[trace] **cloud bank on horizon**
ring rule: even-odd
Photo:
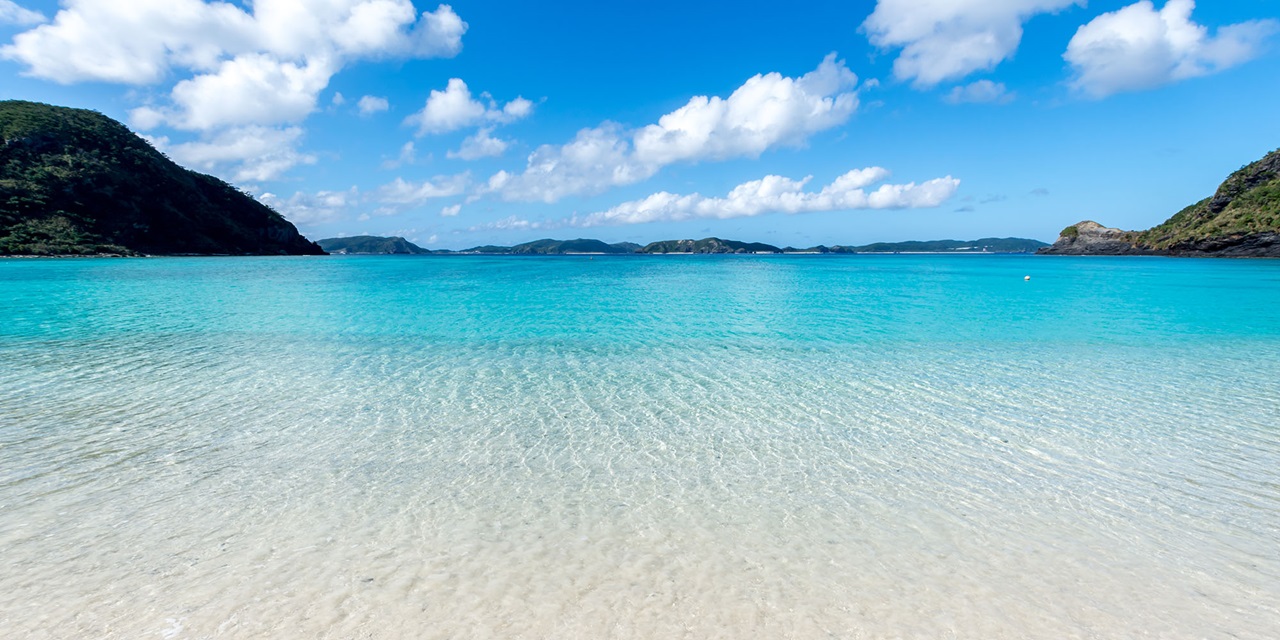
[[[448,3],[422,8],[410,0],[260,0],[244,5],[208,0],[61,0],[0,0],[0,25],[12,38],[0,47],[0,58],[27,78],[68,86],[117,86],[131,125],[182,163],[242,184],[301,226],[352,224],[388,217],[416,215],[437,230],[444,219],[459,219],[455,234],[501,229],[614,226],[804,213],[940,207],[957,194],[966,166],[915,176],[915,181],[866,189],[888,177],[879,167],[847,172],[817,191],[805,190],[819,164],[804,168],[804,157],[842,141],[862,156],[878,150],[859,147],[858,115],[868,110],[904,109],[912,94],[957,108],[1001,108],[1058,89],[1057,102],[1098,102],[1118,94],[1146,92],[1239,67],[1268,53],[1280,23],[1266,16],[1214,26],[1196,22],[1194,0],[1143,1],[1096,8],[1082,0],[876,0],[845,31],[868,46],[868,58],[885,55],[899,104],[886,104],[886,79],[861,80],[846,58],[832,51],[801,74],[763,67],[730,90],[662,97],[657,103],[680,104],[642,116],[600,110],[598,117],[580,116],[572,134],[564,133],[568,115],[561,104],[554,127],[539,124],[556,96],[541,97],[536,77],[520,89],[470,85],[455,63],[473,26]],[[401,175],[355,185],[310,182],[298,190],[299,172],[347,163],[341,150],[310,145],[314,117],[344,109],[359,121],[389,121],[398,139],[388,139],[382,159],[364,164]],[[1012,87],[1001,71],[1017,63],[1027,31],[1052,19],[1072,27],[1045,68],[1058,67],[1058,76]],[[593,204],[610,192],[707,171],[742,171],[744,165],[772,165],[718,198],[700,195],[698,189],[659,189],[602,207]],[[416,70],[351,92],[350,104],[333,85],[372,69],[395,67]],[[509,213],[515,206],[560,204],[568,199],[594,213],[539,218]],[[724,86],[722,79],[708,79],[708,87]]]
[[[607,210],[550,222],[538,222],[511,217],[475,229],[526,229],[573,227],[581,228],[707,219],[720,220],[758,216],[771,213],[793,214],[850,210],[921,208],[936,207],[950,199],[961,182],[950,176],[930,180],[922,184],[884,184],[869,193],[864,189],[888,178],[890,172],[880,167],[850,170],[817,192],[803,190],[813,177],[809,175],[799,181],[774,174],[738,185],[723,197],[709,197],[698,194],[680,195],[667,192],[658,192],[642,199],[622,203]]]

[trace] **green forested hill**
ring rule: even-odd
[[[1219,187],[1213,196],[1189,206],[1154,228],[1138,233],[1136,239],[1139,243],[1156,250],[1194,250],[1197,246],[1216,241],[1243,240],[1252,235],[1280,233],[1280,150],[1276,150],[1230,175]]]
[[[96,112],[22,101],[0,101],[0,254],[323,254],[323,249],[301,236],[294,226],[276,212],[219,179],[181,168],[123,125]]]
[[[1055,243],[1038,253],[1076,255],[1157,254],[1189,256],[1262,257],[1280,257],[1280,150],[1276,150],[1233,173],[1219,186],[1214,195],[1185,208],[1161,224],[1145,231],[1126,231],[1105,227],[1095,222],[1086,221],[1067,227]]]

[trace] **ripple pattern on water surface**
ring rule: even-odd
[[[11,637],[726,637],[1186,637],[1270,638],[1280,630],[1280,353],[1279,264],[1140,260],[1076,261],[960,257],[898,259],[304,260],[0,262],[0,418],[0,631]]]

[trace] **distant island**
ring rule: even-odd
[[[490,245],[471,248],[460,253],[516,255],[554,255],[577,254],[624,254],[635,253],[641,246],[634,243],[623,243],[609,244],[599,240],[590,239],[557,240],[549,239],[542,239],[507,247]]]
[[[415,245],[402,237],[383,237],[362,235],[349,237],[324,239],[315,242],[324,250],[332,254],[363,255],[392,255],[396,254],[417,255],[429,254],[433,252]]]
[[[555,240],[543,239],[512,246],[485,245],[457,251],[424,249],[400,237],[355,236],[319,240],[318,244],[330,253],[356,255],[506,255],[677,254],[860,254],[883,253],[1031,253],[1049,245],[1037,240],[1017,238],[986,238],[970,241],[947,240],[883,243],[855,246],[817,246],[808,248],[780,247],[763,243],[743,242],[712,237],[699,240],[688,239],[659,241],[644,245],[626,242],[610,244],[594,239]]]
[[[1065,228],[1052,246],[1041,249],[1038,253],[1050,255],[1161,255],[1199,257],[1280,257],[1280,150],[1276,150],[1233,173],[1220,185],[1214,195],[1185,208],[1160,225],[1144,231],[1128,231],[1112,228],[1087,220]]]
[[[324,254],[323,249],[300,235],[295,226],[272,209],[221,180],[180,167],[120,123],[97,112],[22,101],[0,101],[0,255],[231,255]]]

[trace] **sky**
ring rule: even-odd
[[[1086,218],[1130,230],[1150,227],[1211,193],[1226,175],[1280,145],[1280,1],[892,0],[829,2],[471,2],[438,3],[406,0],[58,0],[0,0],[0,97],[92,109],[124,122],[181,165],[218,176],[278,210],[311,239],[356,235],[397,235],[436,249],[581,237],[638,242],[710,236],[791,246],[1016,236],[1052,241],[1063,227]]]

